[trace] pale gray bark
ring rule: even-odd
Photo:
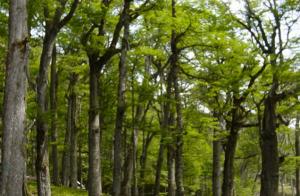
[[[27,0],[11,0],[9,6],[9,35],[8,56],[7,60],[5,85],[4,100],[3,127],[2,157],[1,190],[1,195],[6,196],[25,195],[26,154],[25,120],[25,112],[26,104],[25,99],[27,82],[26,77],[26,73],[28,61],[29,48],[28,41],[27,14]]]

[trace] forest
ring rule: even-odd
[[[282,196],[300,196],[300,0],[0,0],[0,101],[0,142],[1,146],[0,181],[0,196],[109,196]]]

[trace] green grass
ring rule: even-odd
[[[61,186],[51,186],[51,190],[52,194],[50,195],[55,196],[86,196],[88,195],[87,191],[79,189],[75,189]],[[36,196],[37,194],[37,187],[36,182],[29,182],[27,183],[29,194],[31,196]]]

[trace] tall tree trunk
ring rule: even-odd
[[[68,96],[68,102],[66,124],[66,129],[64,142],[64,146],[62,162],[62,184],[65,186],[69,186],[70,184],[70,163],[71,165],[70,156],[71,137],[72,125],[72,101],[71,96]],[[70,89],[70,85],[71,85],[70,83],[69,87]]]
[[[5,83],[4,102],[3,125],[2,156],[1,190],[0,194],[9,196],[16,195],[21,196],[26,195],[25,185],[26,187],[26,148],[25,125],[25,116],[26,100],[25,102],[27,81],[26,74],[29,50],[28,43],[27,14],[27,0],[11,0],[9,6],[9,35],[8,56],[7,61]]]
[[[100,74],[95,63],[93,58],[89,58],[90,70],[90,98],[89,121],[89,135],[88,140],[89,154],[89,158],[88,181],[88,186],[89,196],[98,196],[102,194],[101,177],[100,168],[101,170],[100,153],[100,132],[99,105],[98,92],[99,88],[98,75]]]
[[[168,196],[175,196],[176,192],[176,187],[175,164],[175,150],[173,146],[173,144],[169,144],[168,147],[167,159],[168,173]]]
[[[296,121],[296,125],[295,129],[296,127],[295,134],[295,146],[296,156],[300,156],[300,133],[299,124],[300,118],[300,114],[297,114]],[[296,186],[295,184],[296,188],[296,196],[300,196],[300,170],[299,166],[300,162],[298,161],[296,161]]]
[[[142,151],[140,159],[140,184],[141,188],[139,192],[139,194],[140,196],[144,196],[145,184],[145,174],[147,163],[147,158],[148,152],[147,154],[148,148],[154,136],[154,134],[147,134],[147,135],[146,139],[143,132],[143,144]]]
[[[262,164],[261,185],[261,189],[260,196],[278,196],[278,183],[279,173],[278,146],[276,130],[276,101],[274,89],[273,89],[265,100],[263,105],[265,106],[263,116],[262,128],[260,136],[261,136],[261,142]]]
[[[37,79],[37,133],[36,137],[37,143],[37,147],[36,145],[37,150],[36,171],[37,175],[38,195],[41,196],[51,196],[50,181],[49,167],[48,148],[48,136],[47,117],[46,119],[47,113],[47,88],[48,68],[52,55],[53,48],[54,42],[56,35],[55,33],[49,33],[47,30],[44,39],[42,53],[40,63],[39,73]]]
[[[234,176],[234,158],[237,142],[238,138],[238,134],[236,130],[233,129],[228,137],[228,140],[226,145],[225,154],[224,166],[223,177],[222,192],[222,196],[233,196]]]
[[[117,106],[117,110],[115,126],[114,141],[114,154],[113,177],[113,185],[112,196],[121,196],[122,168],[122,137],[123,123],[125,115],[126,105],[125,101],[126,81],[126,64],[127,52],[129,45],[128,46],[129,30],[129,18],[128,13],[130,6],[130,0],[124,0],[124,11],[125,13],[123,17],[124,23],[124,35],[122,41],[122,48],[119,65],[119,80],[117,96],[118,97]],[[124,192],[126,193],[122,193],[126,195],[128,193]]]
[[[213,169],[212,182],[212,186],[213,196],[221,196],[221,177],[222,173],[221,168],[221,158],[222,148],[221,141],[215,138],[214,139],[213,144]],[[216,130],[214,130],[214,137],[215,137],[216,137]]]
[[[77,97],[75,89],[75,86],[77,82],[78,78],[78,74],[73,73],[72,72],[70,81],[71,85],[70,93],[71,105],[71,121],[70,140],[70,186],[76,189],[77,185],[77,138],[77,132],[78,134],[76,122],[77,112]]]
[[[53,168],[52,169],[52,179],[54,184],[57,185],[59,184],[59,170],[58,161],[57,140],[57,94],[58,78],[56,66],[56,48],[54,45],[52,54],[51,71],[50,92],[50,99],[51,119],[51,140],[52,144],[51,145],[52,149],[51,153],[52,163]]]
[[[157,160],[156,165],[155,183],[154,190],[154,196],[159,196],[160,194],[160,185],[161,171],[163,163],[164,157],[164,151],[165,147],[164,143],[163,136],[160,137],[162,137],[160,143],[159,151]]]

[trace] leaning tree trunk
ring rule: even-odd
[[[4,99],[3,128],[2,158],[1,189],[1,195],[11,196],[16,195],[20,196],[26,195],[25,185],[26,165],[26,154],[25,120],[26,112],[25,114],[26,103],[25,99],[27,82],[26,74],[29,50],[28,43],[27,16],[27,9],[26,0],[11,0],[9,6],[9,37],[8,54],[6,70]]]
[[[295,146],[296,156],[300,156],[300,133],[299,124],[300,118],[300,114],[297,114],[296,120],[296,124],[295,139]],[[296,161],[296,186],[295,184],[296,188],[296,196],[300,196],[300,170],[299,166],[300,162],[298,161]]]
[[[265,105],[263,116],[262,128],[260,136],[261,143],[262,163],[261,185],[261,189],[260,196],[278,196],[279,163],[278,156],[278,146],[276,130],[276,99],[274,93],[270,92],[268,96],[264,102],[264,107]]]
[[[57,94],[58,78],[56,66],[56,48],[54,45],[53,49],[51,66],[51,70],[50,93],[50,99],[51,119],[51,140],[52,144],[51,145],[52,149],[51,153],[52,163],[52,179],[54,184],[57,185],[59,184],[59,170],[58,161],[57,140]]]
[[[89,58],[90,70],[90,93],[89,126],[88,146],[89,150],[89,159],[88,182],[88,188],[89,196],[98,196],[102,194],[101,177],[100,168],[101,170],[100,153],[100,132],[99,105],[98,92],[99,88],[98,75],[99,73],[97,67],[99,65],[95,64],[95,63],[93,58]]]
[[[47,88],[48,68],[52,55],[53,48],[54,42],[56,35],[55,33],[49,33],[47,30],[46,32],[43,44],[43,48],[40,63],[39,73],[37,79],[37,133],[36,137],[37,143],[36,147],[37,149],[36,172],[37,174],[38,196],[51,196],[50,181],[49,165],[48,150],[48,139],[47,114]]]

